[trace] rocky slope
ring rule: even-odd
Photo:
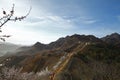
[[[38,42],[32,46],[23,51],[21,51],[19,52],[14,55],[2,58],[1,57],[0,63],[4,66],[10,67],[14,66],[19,67],[23,67],[23,72],[30,72],[32,71],[37,72],[42,70],[46,68],[50,71],[50,75],[44,80],[119,80],[120,76],[118,73],[120,73],[119,66],[120,68],[120,50],[119,41],[120,41],[119,37],[120,35],[118,33],[117,35],[115,34],[110,35],[101,39],[94,37],[96,36],[88,35],[79,35],[75,34],[75,35],[64,37],[66,38],[61,38],[56,41],[46,45]],[[110,43],[108,39],[112,39],[113,41],[110,40]],[[114,37],[115,40],[113,40]]]
[[[109,44],[116,44],[120,43],[120,34],[117,33],[113,33],[113,34],[105,36],[106,37],[101,38],[102,40]]]

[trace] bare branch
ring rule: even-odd
[[[1,27],[7,23],[9,21],[20,21],[24,19],[30,14],[32,8],[31,6],[28,12],[25,16],[15,17],[14,14],[15,11],[14,10],[15,4],[13,4],[12,8],[10,12],[11,13],[6,13],[6,12],[3,8],[3,15],[0,19],[0,32],[2,32]],[[5,41],[5,37],[6,38],[10,37],[10,35],[2,35],[1,37],[0,35],[0,39],[3,41]]]
[[[3,23],[2,21],[0,27],[1,27],[9,21],[18,21],[16,20],[20,21],[27,17],[30,13],[32,8],[33,7],[30,7],[29,12],[24,16],[19,17],[15,17],[13,16],[14,14],[14,5],[15,7],[14,3],[12,9],[9,14],[6,14],[6,11],[3,10],[3,14],[6,15],[1,18],[0,19],[1,20],[5,19]],[[12,19],[12,17],[13,17],[13,18]]]

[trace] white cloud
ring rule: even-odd
[[[73,16],[63,16],[63,18],[67,19],[68,22],[76,23],[77,22],[78,23],[87,25],[96,23],[97,21],[97,20],[91,17],[87,16],[82,16],[78,17],[77,15],[77,17]]]
[[[69,20],[67,19],[63,19],[63,18],[59,16],[55,16],[51,15],[52,16],[45,16],[31,17],[33,18],[31,19],[35,21],[27,21],[25,23],[26,26],[34,26],[35,28],[35,26],[39,27],[43,28],[41,27],[48,28],[50,27],[52,29],[56,28],[60,29],[69,30],[74,28],[74,24]],[[36,20],[37,21],[34,20],[35,18]]]
[[[96,20],[83,20],[82,23],[87,24],[92,24],[96,23]]]
[[[98,21],[94,19],[89,17],[79,17],[80,22],[84,24],[93,24],[97,22]]]

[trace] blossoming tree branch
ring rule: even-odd
[[[14,21],[14,22],[23,20],[24,19],[30,14],[31,8],[31,6],[27,14],[23,16],[14,16],[15,10],[14,11],[15,5],[16,4],[13,4],[12,8],[8,14],[3,8],[2,14],[4,15],[1,17],[0,18],[0,32],[2,32],[2,30],[1,30],[4,25],[9,21]],[[9,35],[0,35],[0,40],[5,41],[5,38],[7,38],[11,36]]]

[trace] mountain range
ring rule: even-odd
[[[0,65],[1,63],[3,68],[3,66],[10,67],[15,66],[16,68],[23,67],[22,72],[31,72],[31,71],[35,72],[35,73],[44,69],[47,67],[51,73],[53,75],[50,75],[51,79],[48,78],[44,80],[119,80],[120,78],[120,69],[120,34],[116,33],[112,33],[114,34],[108,35],[102,38],[98,38],[92,35],[81,35],[75,34],[71,36],[67,36],[62,38],[60,38],[56,41],[49,44],[43,44],[39,42],[36,42],[34,45],[26,47],[20,47],[17,52],[13,54],[8,56],[4,56],[0,58]]]

